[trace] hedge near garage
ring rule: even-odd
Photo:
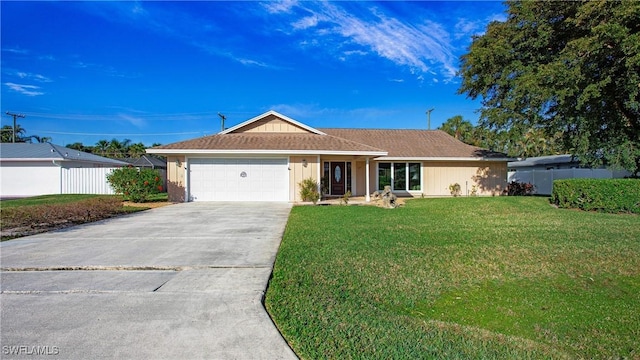
[[[611,213],[631,213],[640,214],[640,179],[565,179],[554,181],[552,195],[550,199],[551,202],[561,208],[573,208],[588,211],[595,211]]]

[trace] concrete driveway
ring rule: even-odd
[[[1,289],[0,306],[1,358],[93,359],[100,358],[172,359],[284,359],[296,358],[269,318],[261,302],[291,207],[285,203],[190,203],[168,206],[110,220],[4,242],[0,244]]]

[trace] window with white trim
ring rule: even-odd
[[[421,191],[421,163],[406,163],[378,163],[378,190],[383,190],[386,185],[390,185],[392,187],[392,191]]]

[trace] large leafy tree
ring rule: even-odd
[[[510,131],[524,135],[530,131],[543,131],[550,137],[561,132],[562,149],[578,156],[583,162],[593,165],[606,164],[624,168],[636,173],[640,172],[640,104],[638,99],[640,77],[640,1],[597,1],[512,1],[507,3],[508,19],[503,22],[492,22],[484,35],[475,37],[467,54],[462,56],[460,73],[463,81],[459,91],[482,101],[480,125],[493,132]]]
[[[540,129],[531,128],[524,133],[515,129],[511,129],[504,131],[493,132],[481,126],[474,127],[472,123],[466,120],[461,115],[457,115],[448,119],[438,129],[446,132],[457,139],[471,145],[487,148],[496,151],[502,152],[512,157],[530,157],[559,154],[562,150],[559,146],[560,137],[558,133],[554,134],[548,134]]]

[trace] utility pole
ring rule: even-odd
[[[218,115],[221,119],[221,131],[224,131],[225,129],[225,124],[226,116],[218,112]]]
[[[436,109],[432,108],[426,111],[428,123],[428,130],[430,130],[431,129],[430,124],[430,116],[432,111]]]
[[[8,111],[6,111],[6,114],[13,117],[13,128],[12,139],[12,143],[15,143],[16,125],[16,119],[19,118],[24,118],[27,116],[23,114],[19,114],[11,113]]]

